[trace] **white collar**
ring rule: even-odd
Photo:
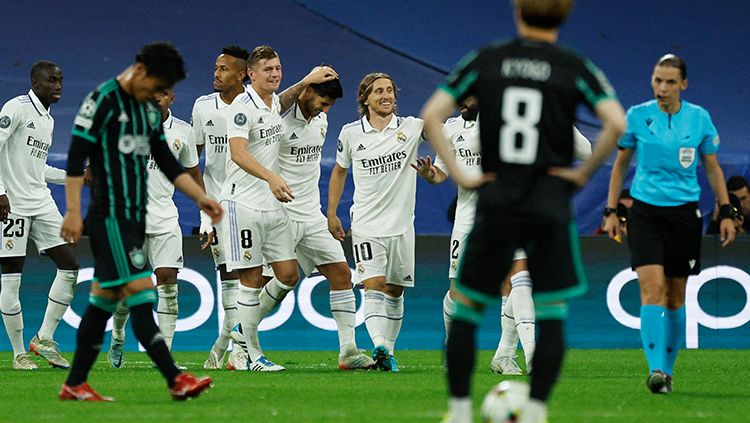
[[[361,120],[363,132],[367,133],[372,132],[381,132],[374,128],[369,122],[366,116],[362,116]],[[398,120],[395,114],[391,114],[391,119],[388,124],[384,129],[398,129]]]
[[[274,92],[272,95],[272,106],[270,107],[266,105],[266,104],[260,96],[252,86],[253,85],[246,85],[246,91],[250,97],[251,100],[256,107],[260,109],[266,109],[271,111],[276,101],[276,96]]]
[[[41,101],[31,89],[30,89],[28,93],[28,95],[31,100],[33,106],[39,114],[40,116],[49,115],[50,115],[50,110],[45,108],[42,104]]]
[[[169,108],[168,111],[168,115],[166,119],[163,123],[163,127],[167,129],[171,129],[172,127],[173,121],[173,117]]]

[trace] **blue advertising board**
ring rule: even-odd
[[[639,327],[639,292],[635,276],[629,267],[627,247],[602,237],[583,237],[581,243],[589,285],[587,294],[571,302],[566,334],[569,346],[575,348],[640,348]],[[686,309],[687,347],[692,348],[750,348],[750,275],[746,272],[747,258],[750,254],[750,239],[741,238],[725,249],[720,249],[715,238],[707,237],[704,241],[702,274],[689,278]],[[405,318],[397,349],[441,349],[443,344],[442,300],[447,288],[449,238],[442,236],[420,236],[416,244],[416,286],[405,293]],[[314,275],[303,279],[277,310],[261,322],[261,341],[265,349],[332,350],[337,349],[337,333],[329,309],[327,284],[323,277]],[[218,279],[209,252],[200,250],[197,238],[185,237],[185,268],[180,272],[179,317],[173,348],[177,350],[208,350],[217,336],[222,316]],[[29,340],[40,325],[47,302],[47,294],[55,271],[53,263],[30,250],[23,276],[21,298],[25,321],[25,340]],[[77,251],[81,264],[78,290],[72,306],[60,324],[55,337],[63,351],[73,351],[75,344],[75,329],[87,304],[93,261],[88,243],[84,238]],[[499,304],[488,309],[478,337],[479,348],[494,349],[500,337]],[[371,346],[363,321],[362,290],[357,290],[357,342],[363,349]],[[127,349],[136,350],[138,345],[130,330]],[[0,350],[11,350],[7,337],[0,336]],[[351,258],[350,243],[345,242],[347,256]]]

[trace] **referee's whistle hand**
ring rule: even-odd
[[[80,240],[83,230],[83,222],[80,213],[76,213],[66,212],[61,227],[60,235],[65,241],[71,244],[75,244]]]

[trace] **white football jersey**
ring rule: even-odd
[[[355,187],[353,205],[350,211],[352,230],[359,234],[377,237],[395,236],[402,234],[413,225],[416,191],[416,173],[409,164],[416,161],[418,147],[423,140],[423,120],[412,117],[399,117],[394,115],[386,128],[381,133],[373,128],[366,117],[346,125],[342,128],[337,146],[336,164],[344,168],[352,167]]]
[[[190,138],[192,145],[205,145],[205,169],[203,177],[207,195],[212,198],[218,199],[226,177],[226,167],[228,152],[228,140],[226,132],[226,123],[229,106],[221,98],[219,92],[198,97],[194,104],[192,114],[192,128]]]
[[[248,87],[246,92],[236,97],[228,110],[226,123],[228,139],[238,137],[248,139],[247,149],[254,159],[264,167],[277,174],[279,170],[278,156],[283,133],[279,99],[277,95],[273,94],[272,107],[268,107],[252,87]],[[281,204],[270,191],[268,183],[246,172],[231,160],[231,154],[227,154],[227,177],[221,193],[221,199],[235,201],[246,207],[262,211],[269,211],[281,209]]]
[[[289,185],[295,197],[293,201],[283,204],[291,220],[300,222],[313,221],[319,221],[322,215],[321,208],[319,187],[321,154],[326,135],[328,123],[326,113],[321,113],[308,122],[303,115],[297,103],[283,115],[283,125],[284,131],[281,143],[279,157],[280,175]]]
[[[475,121],[466,121],[461,116],[447,119],[443,129],[444,136],[450,141],[457,165],[466,176],[478,178],[482,176],[481,157],[481,145],[479,135],[479,127]],[[458,196],[455,217],[454,228],[465,233],[469,233],[473,226],[476,208],[477,192],[458,187]],[[448,170],[442,158],[437,157],[434,165],[448,175]]]
[[[58,210],[45,181],[46,162],[51,145],[54,122],[49,110],[45,108],[31,89],[27,94],[16,97],[6,102],[0,111],[0,185],[4,186],[13,213],[22,216],[34,216]]]
[[[153,234],[168,232],[178,223],[179,214],[172,198],[174,193],[174,186],[160,170],[152,155],[149,156],[147,167],[148,174],[147,187],[148,192],[146,222],[146,233]],[[167,144],[175,157],[185,168],[191,168],[198,165],[198,158],[196,149],[190,140],[190,124],[174,117],[170,113],[168,117],[162,124]]]

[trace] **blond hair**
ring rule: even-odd
[[[358,111],[360,116],[365,116],[369,117],[369,111],[368,106],[364,103],[367,101],[367,97],[371,94],[373,87],[375,81],[379,79],[388,79],[392,84],[394,91],[394,96],[397,100],[397,93],[398,89],[394,81],[387,73],[375,72],[374,73],[370,73],[364,76],[359,85],[357,101],[358,103]],[[397,106],[394,102],[394,114]]]

